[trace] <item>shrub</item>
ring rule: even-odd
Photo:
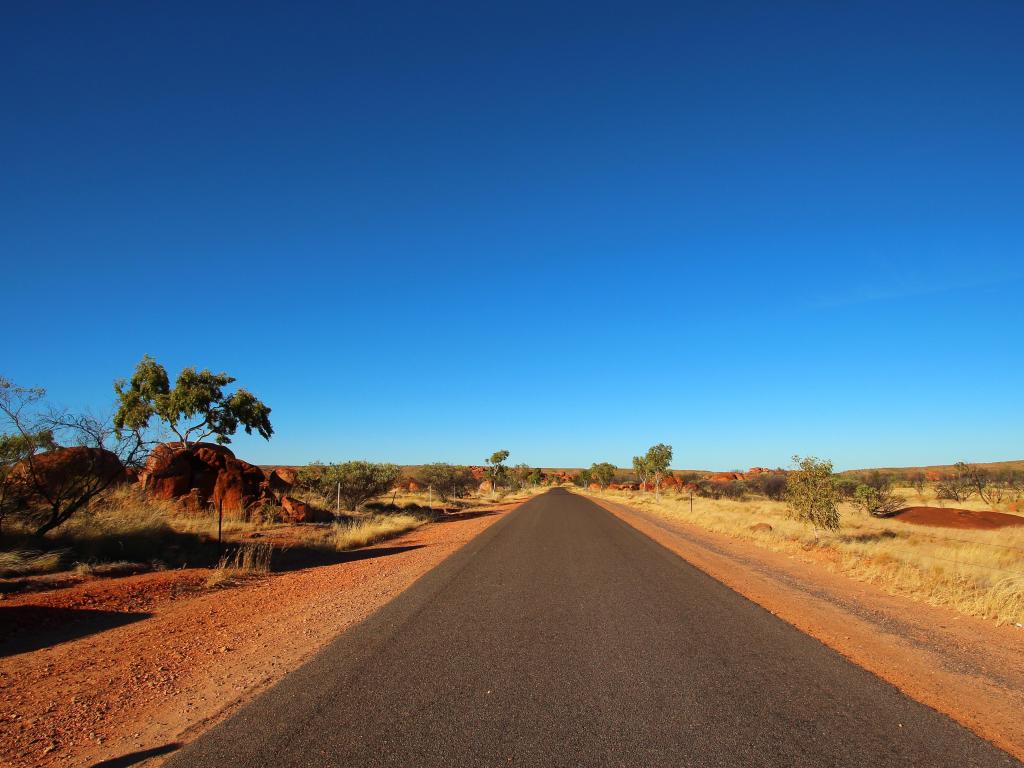
[[[747,490],[747,484],[743,481],[737,480],[733,480],[725,483],[717,483],[721,486],[720,493],[721,497],[729,499],[738,500],[742,499],[746,494]]]
[[[967,501],[978,488],[979,477],[971,474],[969,466],[963,462],[958,462],[952,475],[940,480],[936,487],[937,498],[961,502]]]
[[[871,515],[875,517],[888,517],[903,508],[905,504],[905,498],[895,494],[887,487],[877,488],[863,483],[856,490],[853,500],[854,505]]]
[[[845,499],[852,499],[861,484],[856,479],[848,477],[837,477],[835,480],[836,489],[840,496]]]
[[[804,457],[794,456],[793,461],[797,468],[787,476],[787,486],[786,499],[792,516],[815,527],[830,530],[838,530],[840,526],[840,516],[837,506],[839,496],[831,462],[811,456]]]
[[[753,475],[747,482],[749,487],[753,492],[758,493],[772,500],[782,501],[785,497],[787,483],[785,475],[769,474],[762,474],[758,475]]]
[[[432,488],[442,502],[446,502],[452,498],[461,498],[477,484],[468,468],[441,462],[423,465],[419,470],[418,478],[423,484]]]
[[[351,461],[338,464],[327,465],[316,463],[307,466],[300,470],[298,481],[301,487],[319,494],[325,498],[330,498],[337,494],[344,503],[347,510],[355,511],[362,504],[382,494],[391,488],[400,475],[400,468],[394,464]]]

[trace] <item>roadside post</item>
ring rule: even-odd
[[[223,499],[218,499],[217,505],[218,521],[218,560],[223,554],[222,531],[223,509]]]

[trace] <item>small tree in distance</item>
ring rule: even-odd
[[[118,380],[114,384],[119,406],[114,418],[114,427],[118,435],[125,430],[139,431],[147,427],[152,418],[156,417],[176,435],[182,447],[186,448],[212,436],[218,444],[229,444],[231,436],[241,427],[250,435],[254,430],[268,441],[274,432],[269,420],[271,409],[242,387],[229,395],[224,389],[236,380],[225,373],[215,374],[206,369],[184,368],[172,388],[165,368],[146,354],[136,368],[130,380]]]
[[[616,467],[612,464],[607,462],[593,463],[590,471],[593,480],[599,483],[604,490],[615,477]]]
[[[643,490],[646,491],[646,487],[648,480],[651,476],[651,472],[645,457],[641,456],[634,456],[632,460],[633,470],[638,482]]]
[[[659,443],[649,449],[645,457],[645,462],[652,475],[655,487],[657,493],[660,486],[660,482],[663,476],[668,472],[673,456],[673,450],[672,446],[661,443]]]
[[[492,483],[492,488],[496,490],[505,477],[507,472],[507,468],[504,463],[508,459],[510,452],[504,449],[494,452],[486,461],[488,465],[487,473]]]
[[[793,462],[796,467],[787,477],[786,499],[792,516],[817,528],[829,530],[838,530],[840,526],[840,516],[837,506],[839,494],[833,473],[832,462],[811,456],[805,457],[793,456]]]

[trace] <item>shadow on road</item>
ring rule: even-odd
[[[140,612],[125,612],[69,608],[29,606],[0,607],[0,657],[18,654],[76,639],[148,618],[153,614]]]
[[[89,768],[123,768],[137,764],[151,758],[170,753],[179,749],[182,745],[176,742],[162,745],[162,746],[130,753],[119,757],[106,760],[94,764]]]
[[[291,547],[275,550],[272,557],[272,572],[277,573],[308,568],[385,557],[421,548],[425,545],[407,545],[391,547],[378,547],[367,549],[340,552],[329,548],[303,547]]]
[[[432,521],[438,523],[444,523],[468,520],[482,517],[493,516],[499,512],[496,510],[480,510],[476,511],[471,511],[452,513],[442,515]]]

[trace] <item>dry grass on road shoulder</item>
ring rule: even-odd
[[[340,551],[368,546],[415,529],[428,522],[425,518],[409,514],[392,514],[388,515],[374,515],[348,522],[334,523],[329,538],[334,547]]]
[[[1004,624],[1024,624],[1024,528],[1007,528],[996,530],[954,530],[906,524],[896,519],[876,519],[844,505],[840,532],[817,532],[788,517],[786,503],[759,498],[743,501],[694,497],[691,512],[689,497],[679,495],[608,491],[588,493],[639,508],[670,520],[679,520],[711,531],[751,541],[761,547],[798,555],[855,579],[879,585],[887,591]],[[752,530],[750,526],[766,522],[773,530]]]

